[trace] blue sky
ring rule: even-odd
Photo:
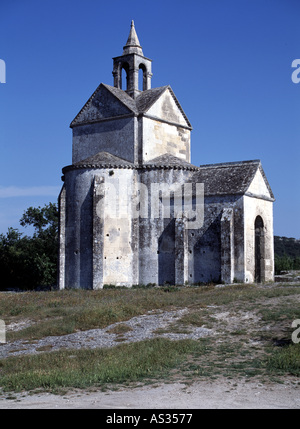
[[[0,233],[5,233],[9,226],[21,228],[18,221],[28,206],[37,206],[56,201],[61,185],[61,168],[71,163],[72,135],[69,124],[101,82],[113,85],[112,68],[112,57],[121,55],[128,36],[132,18],[145,56],[153,60],[152,88],[170,84],[192,125],[192,163],[197,165],[211,163],[260,159],[276,198],[274,205],[274,234],[300,238],[300,164],[300,85],[292,82],[292,62],[300,57],[299,28],[300,0],[153,0],[149,1],[43,0],[1,0],[0,31],[0,58],[6,63],[6,83],[0,83]]]

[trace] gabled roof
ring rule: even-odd
[[[160,97],[165,91],[169,90],[170,93],[175,103],[180,111],[186,122],[188,127],[192,128],[191,124],[188,119],[184,111],[174,93],[170,85],[165,86],[151,89],[143,91],[137,98],[136,103],[139,113],[146,113],[150,108]]]
[[[199,167],[196,166],[171,154],[166,153],[166,154],[161,155],[148,161],[143,164],[143,167],[147,168],[151,166],[152,167],[167,168],[184,169],[195,170],[199,170]]]
[[[143,164],[134,164],[124,159],[119,157],[103,151],[96,154],[85,159],[63,168],[63,173],[73,169],[96,168],[112,168],[147,169],[179,169],[195,171],[195,170],[199,170],[199,167],[189,163],[170,154],[165,154],[155,158]]]
[[[132,163],[124,159],[107,152],[103,151],[96,154],[78,162],[74,163],[74,165],[91,164],[99,165],[111,163],[112,164],[132,165]]]
[[[108,113],[108,116],[118,116],[126,114],[133,113],[137,114],[135,102],[126,92],[114,87],[101,83],[94,92],[70,124],[71,128],[77,125],[92,122],[91,120],[86,120],[86,114],[93,109],[97,111],[96,103],[98,98],[104,95],[103,90],[110,94],[121,102],[121,106],[123,106],[123,111],[121,111],[119,115],[115,113]],[[100,119],[98,114],[94,120],[96,122]]]
[[[109,85],[101,83],[88,100],[80,111],[73,120],[70,125],[71,128],[77,125],[92,122],[85,119],[85,114],[89,109],[93,108],[94,100],[96,100],[100,92],[104,88],[124,106],[128,109],[127,114],[131,113],[135,115],[145,114],[150,108],[160,97],[166,90],[169,90],[171,95],[186,121],[189,128],[192,128],[190,123],[174,93],[169,85],[164,86],[147,90],[141,92],[136,99],[134,99],[128,95],[125,91]],[[97,118],[92,121],[97,122]]]
[[[124,160],[124,159],[106,152],[100,152],[83,160],[77,162],[71,165],[64,167],[62,171],[64,173],[69,170],[75,169],[90,168],[132,168],[135,166],[131,162]]]
[[[198,171],[193,175],[193,181],[200,183],[204,183],[204,191],[205,195],[239,195],[246,194],[251,183],[258,170],[260,170],[271,197],[274,201],[274,196],[261,165],[260,160],[249,160],[251,161],[233,162],[217,164],[201,165]]]
[[[151,89],[146,90],[140,93],[136,100],[135,99],[137,109],[139,113],[144,113],[148,110],[163,93],[169,86],[167,85],[165,86],[159,87]]]
[[[138,114],[138,111],[135,100],[126,92],[118,88],[105,84],[100,84],[102,85],[123,104],[134,113]]]

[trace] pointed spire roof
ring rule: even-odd
[[[138,54],[143,56],[143,52],[135,29],[134,22],[132,19],[131,23],[131,27],[128,39],[126,44],[123,48],[123,55],[134,53]]]

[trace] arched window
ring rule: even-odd
[[[263,230],[264,224],[262,219],[261,216],[257,216],[255,220],[255,232],[259,233],[263,232]]]
[[[263,220],[261,216],[257,216],[255,220],[255,226],[254,224],[255,232],[255,281],[259,283],[263,282],[265,278],[265,250],[264,229],[264,225]]]

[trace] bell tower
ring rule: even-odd
[[[125,91],[134,99],[143,91],[151,89],[151,81],[152,73],[151,71],[152,61],[144,56],[135,28],[133,19],[132,21],[129,36],[126,44],[123,48],[123,55],[113,58],[113,67],[114,87]],[[122,82],[122,70],[124,69],[126,73],[126,82]],[[143,81],[139,87],[139,82],[140,70],[142,70],[142,77]]]

